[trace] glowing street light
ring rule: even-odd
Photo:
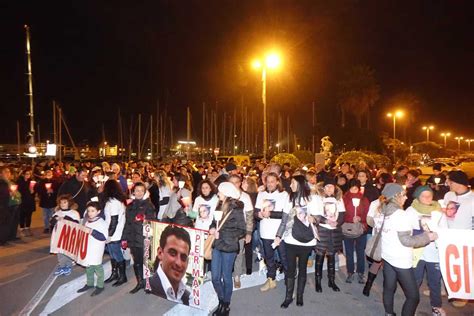
[[[387,117],[393,118],[393,139],[396,139],[396,119],[404,116],[404,112],[399,110],[398,110],[393,113],[391,112],[387,113]]]
[[[458,152],[460,152],[461,148],[461,140],[462,140],[465,138],[461,136],[460,137],[456,137],[453,139],[457,140],[458,144]]]
[[[278,142],[276,145],[277,149],[277,152],[279,155],[280,151],[280,145]]]
[[[447,132],[448,133],[441,133],[440,136],[444,138],[444,146],[446,149],[447,145],[447,137],[451,136],[451,133]]]
[[[280,57],[275,53],[269,53],[265,58],[263,63],[261,60],[254,60],[252,63],[252,67],[255,69],[261,69],[262,73],[262,92],[263,114],[263,160],[266,161],[267,149],[268,146],[267,141],[267,130],[266,101],[266,77],[267,69],[274,69],[279,67],[281,63]]]
[[[423,126],[422,129],[425,130],[426,130],[426,134],[427,136],[426,141],[429,142],[429,134],[430,130],[434,130],[434,126]]]
[[[468,151],[471,151],[471,143],[472,141],[473,143],[474,139],[468,139],[464,140],[468,143]]]

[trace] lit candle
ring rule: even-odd
[[[434,180],[435,184],[439,184],[441,179],[439,177],[435,177]]]
[[[206,175],[202,175],[202,176],[203,181],[206,177]]]
[[[17,188],[18,190],[18,185],[14,184],[12,184],[11,186],[10,184],[10,189],[12,192],[16,192]]]
[[[36,184],[36,181],[32,180],[32,182],[31,180],[29,186],[30,190],[33,190]]]
[[[360,204],[360,199],[358,198],[352,198],[352,203],[354,207],[358,207]]]
[[[130,191],[133,187],[133,181],[131,179],[127,179],[127,186]]]
[[[45,183],[45,188],[48,190],[50,190],[52,186],[52,183]]]

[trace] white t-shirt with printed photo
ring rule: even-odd
[[[271,192],[263,191],[258,193],[255,208],[262,210],[264,207],[268,207],[272,210],[276,212],[283,212],[288,206],[288,201],[289,197],[287,191],[277,191]],[[268,239],[272,240],[275,239],[277,231],[281,222],[281,219],[263,218],[260,222],[260,235],[262,239]]]

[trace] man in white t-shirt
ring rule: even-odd
[[[266,175],[266,188],[258,194],[255,207],[255,211],[260,219],[260,234],[264,248],[264,254],[267,267],[267,280],[260,290],[264,292],[276,287],[275,281],[276,275],[275,250],[277,250],[282,264],[285,271],[287,266],[286,253],[283,241],[278,247],[274,247],[273,243],[275,239],[277,231],[280,225],[283,212],[288,205],[288,201],[289,197],[287,192],[283,190],[279,176],[275,173],[271,172]]]

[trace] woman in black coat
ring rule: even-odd
[[[135,199],[127,207],[125,215],[126,215],[126,220],[122,236],[122,248],[125,249],[129,247],[134,262],[133,266],[137,281],[136,287],[130,291],[131,295],[144,288],[143,275],[143,261],[144,251],[143,222],[146,220],[154,220],[155,208],[149,199],[144,199],[146,188],[142,182],[136,182],[133,190]]]
[[[35,182],[31,183],[33,181],[32,176],[32,170],[27,168],[19,178],[17,182],[18,186],[18,191],[21,193],[22,201],[19,207],[19,222],[21,234],[24,236],[32,236],[30,229],[31,224],[32,214],[35,210],[35,192],[34,190]]]

